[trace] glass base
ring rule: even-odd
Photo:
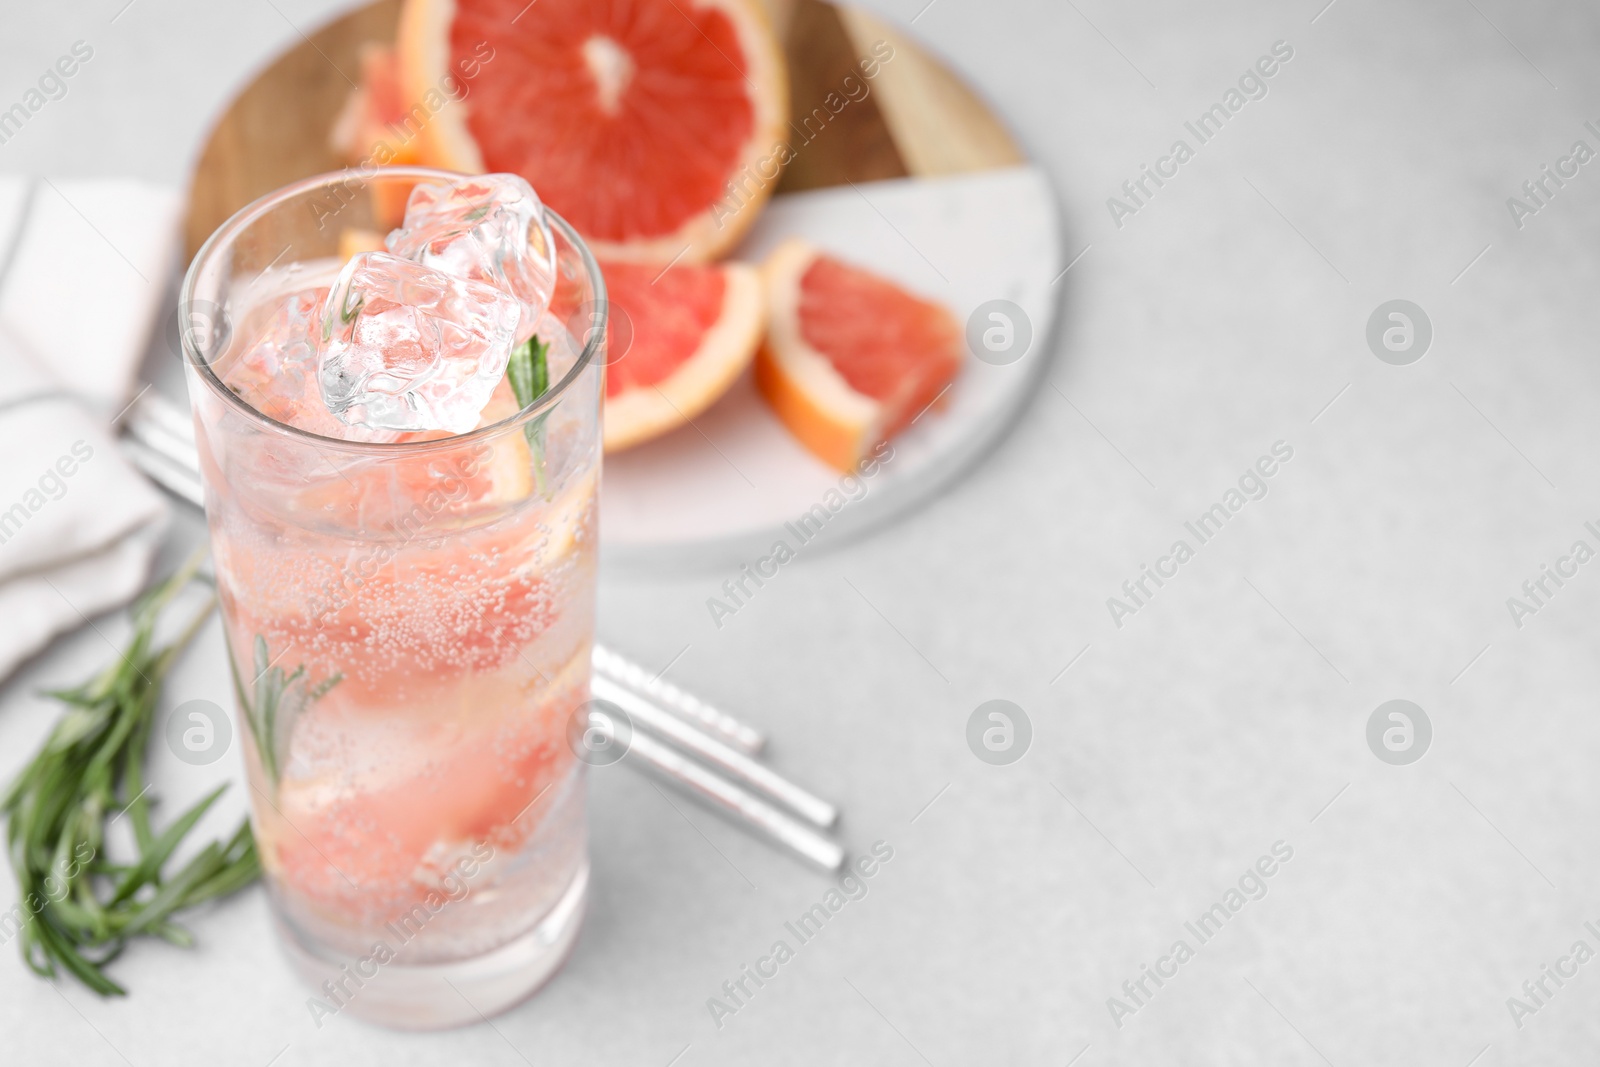
[[[589,863],[585,860],[565,892],[539,924],[510,942],[482,956],[436,964],[406,965],[400,957],[383,964],[365,963],[370,975],[356,967],[357,961],[319,952],[280,920],[281,943],[297,973],[316,992],[307,1002],[319,1029],[333,1015],[346,1014],[386,1027],[409,1030],[433,1030],[473,1024],[504,1011],[532,995],[562,967],[575,945],[586,910]]]

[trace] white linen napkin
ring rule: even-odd
[[[130,180],[38,180],[0,175],[0,489],[0,679],[57,635],[129,600],[141,590],[167,517],[166,501],[121,456],[110,424],[125,405],[176,255],[179,198],[173,191]]]

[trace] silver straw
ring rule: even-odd
[[[591,691],[595,698],[614,704],[626,713],[635,725],[659,736],[784,805],[818,826],[828,829],[838,821],[837,808],[784,778],[764,765],[653,705],[647,700],[606,677],[598,675],[591,680]]]
[[[843,863],[844,853],[841,846],[738,786],[636,729],[622,762],[638,759],[682,787],[742,820],[827,871],[837,871]]]
[[[593,650],[592,661],[596,672],[632,689],[664,709],[674,712],[714,733],[730,745],[750,755],[762,752],[766,739],[759,731],[662,679],[616,652],[597,644]]]

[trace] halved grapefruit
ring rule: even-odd
[[[755,380],[760,392],[782,421],[809,451],[834,468],[850,471],[873,446],[901,431],[941,396],[961,367],[965,349],[962,329],[948,308],[913,295],[894,283],[822,253],[799,239],[792,239],[775,250],[761,268],[770,317],[767,337],[756,359]]]
[[[470,93],[433,114],[418,136],[421,156],[429,164],[470,173],[514,171],[527,179],[546,203],[577,227],[598,253],[612,260],[705,262],[734,245],[776,185],[788,105],[787,75],[779,43],[759,0],[633,0],[629,3],[559,0],[406,0],[397,39],[404,98],[424,101],[453,71],[470,72]]]
[[[608,355],[604,417],[604,446],[607,453],[623,450],[688,422],[718,399],[750,363],[761,338],[765,320],[765,306],[757,270],[737,261],[711,265],[679,265],[663,270],[652,264],[604,262],[602,266],[612,310],[608,333],[612,348]],[[619,325],[625,319],[633,335],[622,351]]]

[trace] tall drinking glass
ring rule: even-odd
[[[572,947],[584,912],[588,872],[583,766],[565,740],[568,722],[588,699],[594,613],[605,293],[597,264],[571,227],[549,212],[559,284],[537,333],[549,345],[547,389],[526,407],[499,393],[472,432],[387,434],[342,427],[322,405],[306,324],[342,263],[341,236],[397,221],[380,217],[418,181],[450,182],[461,176],[410,167],[320,176],[282,189],[242,209],[207,241],[188,271],[181,293],[182,333],[214,561],[251,794],[253,827],[274,911],[290,958],[315,991],[307,1003],[316,1020],[343,1011],[389,1025],[422,1029],[474,1021],[524,998],[555,972]]]

